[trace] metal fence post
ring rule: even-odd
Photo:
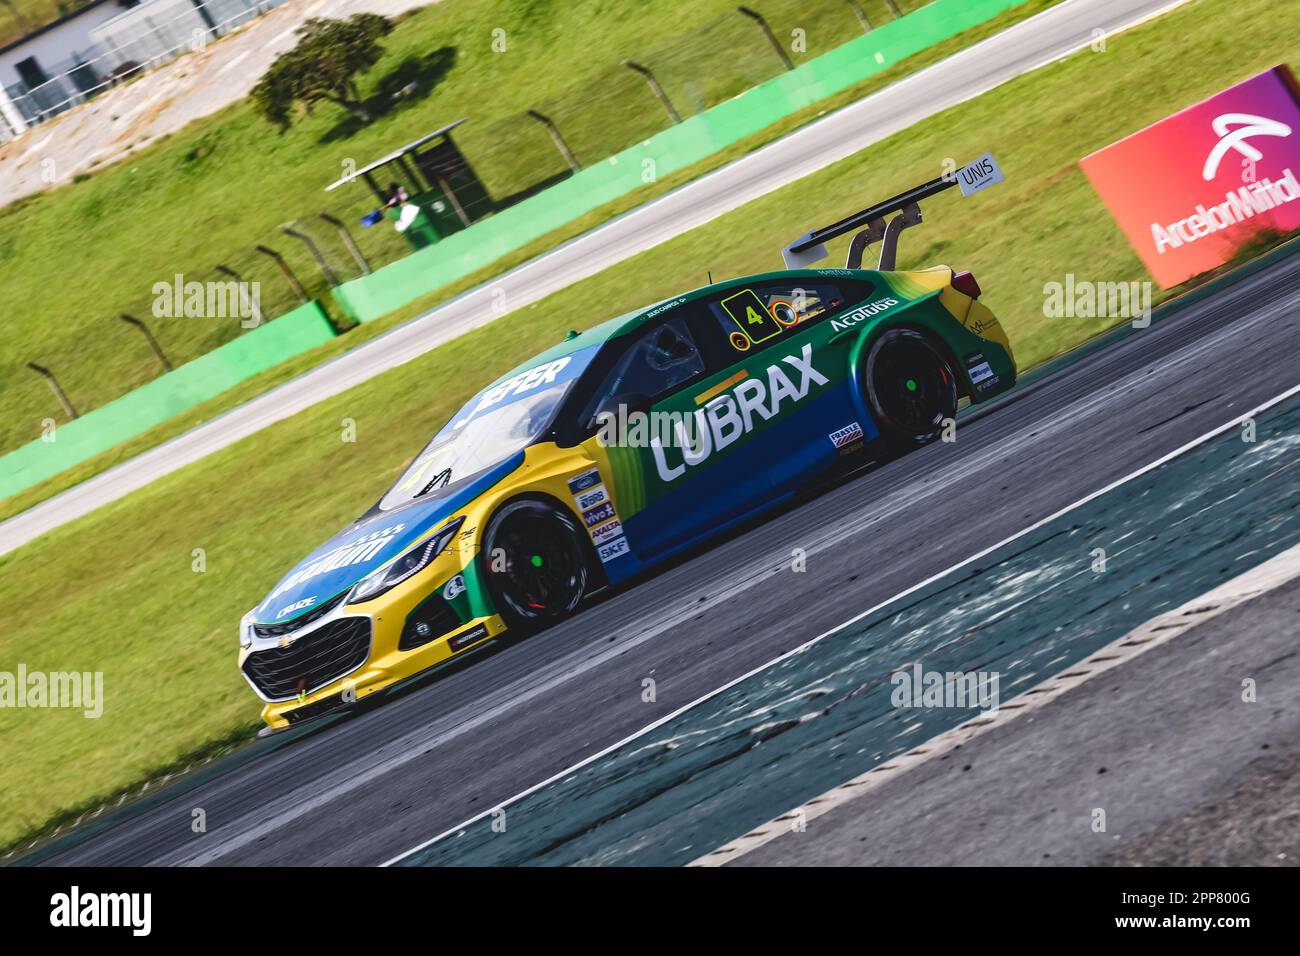
[[[66,415],[71,419],[77,419],[79,415],[54,375],[49,369],[32,362],[27,362],[27,367],[43,377],[60,403]]]
[[[738,6],[737,11],[756,22],[764,33],[773,49],[779,57],[787,70],[794,70],[794,64],[762,15],[756,11],[746,6]]]
[[[354,260],[363,273],[367,275],[371,274],[372,270],[370,265],[353,238],[344,223],[332,215],[321,213],[319,218],[335,227]]]
[[[220,273],[233,278],[239,287],[239,296],[241,303],[246,300],[251,304],[253,315],[250,317],[255,319],[258,326],[263,321],[263,317],[258,296],[248,296],[247,291],[248,284],[244,281],[241,274],[224,264],[217,264],[214,268]]]
[[[556,126],[548,117],[535,110],[528,110],[526,114],[546,127],[556,146],[573,172],[578,172],[581,167]]]
[[[317,263],[328,284],[333,287],[341,284],[314,242],[307,236],[301,232],[285,225],[281,230],[284,234],[301,241],[308,249]]]
[[[625,65],[645,78],[652,91],[666,111],[673,123],[681,123],[681,118],[654,75],[648,68],[633,61],[626,60]]]
[[[254,247],[256,251],[273,259],[299,298],[302,304],[306,304],[310,299],[301,283],[281,254],[267,246],[260,244]]]
[[[856,0],[845,0],[853,11],[863,30],[864,34],[869,33],[872,27],[866,13]]]
[[[167,357],[152,332],[144,322],[128,314],[122,313],[118,317],[121,321],[137,329],[144,337],[155,355],[166,371],[173,371],[173,365]]]

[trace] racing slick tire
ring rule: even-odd
[[[577,521],[566,511],[539,499],[525,498],[509,502],[494,514],[487,527],[482,552],[485,565],[487,586],[494,605],[510,630],[526,633],[566,618],[576,610],[591,586],[591,574],[585,540]]]
[[[887,330],[871,345],[864,367],[863,384],[869,409],[887,445],[899,453],[936,440],[942,432],[945,420],[955,418],[958,399],[957,378],[946,355],[927,335],[912,329],[896,328]]]

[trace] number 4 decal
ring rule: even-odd
[[[782,327],[766,308],[754,291],[747,289],[722,300],[721,305],[743,334],[754,343],[760,343],[782,332]]]

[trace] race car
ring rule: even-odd
[[[268,733],[357,702],[423,671],[486,646],[506,633],[523,634],[571,615],[594,589],[618,585],[781,503],[841,468],[924,445],[950,430],[961,398],[980,403],[1013,387],[1017,372],[1008,340],[971,274],[940,266],[913,272],[893,269],[899,231],[920,222],[919,201],[955,184],[940,178],[795,241],[783,250],[788,266],[804,266],[824,255],[826,240],[855,232],[845,269],[793,268],[711,284],[578,332],[482,389],[451,418],[371,509],[295,566],[241,622],[239,668],[262,701]],[[883,244],[877,269],[860,268],[864,249],[877,240]]]

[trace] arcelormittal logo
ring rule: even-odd
[[[1263,153],[1248,141],[1251,137],[1260,136],[1286,137],[1292,133],[1291,127],[1276,120],[1245,113],[1225,113],[1215,118],[1211,124],[1215,132],[1220,138],[1206,159],[1202,172],[1203,179],[1208,182],[1215,178],[1220,163],[1228,151],[1234,149],[1247,159],[1256,162],[1263,158]]]

